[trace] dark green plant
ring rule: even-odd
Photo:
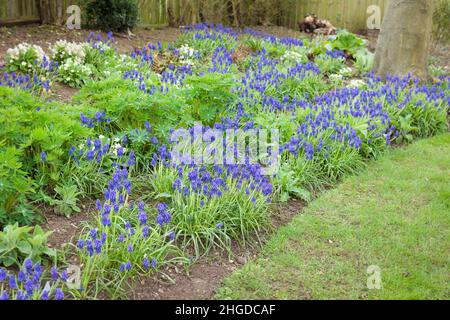
[[[86,16],[89,26],[100,29],[106,32],[112,31],[117,32],[123,32],[133,28],[137,24],[138,18],[138,8],[136,0],[90,0],[85,4]]]
[[[21,169],[22,165],[19,160],[20,151],[13,147],[9,147],[3,150],[1,148],[1,140],[0,143],[0,226],[16,222],[23,224],[28,224],[33,222],[37,217],[30,206],[26,202],[26,196],[33,192],[33,182],[29,177],[27,173]]]

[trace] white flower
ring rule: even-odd
[[[349,67],[344,67],[339,71],[339,75],[340,74],[344,76],[351,76],[352,74],[352,69]]]
[[[343,76],[344,75],[338,74],[332,74],[328,77],[332,80],[342,80]]]
[[[353,79],[348,83],[347,87],[352,88],[359,88],[365,85],[366,84],[363,80],[359,79]]]
[[[304,54],[300,53],[296,51],[291,50],[287,50],[283,55],[281,58],[281,61],[285,61],[292,62],[292,63],[305,61],[307,58],[308,57]]]
[[[68,42],[65,40],[59,40],[50,48],[52,52],[52,59],[60,61],[64,61],[68,59],[73,59],[76,63],[80,64],[84,63],[85,55],[84,45],[79,43],[73,42]]]
[[[6,59],[11,64],[18,60],[21,64],[21,65],[26,66],[26,64],[30,62],[25,60],[23,61],[19,61],[23,59],[24,59],[24,55],[29,52],[33,52],[33,63],[35,59],[39,61],[42,60],[45,55],[44,51],[43,50],[40,46],[34,45],[28,45],[30,44],[24,42],[17,45],[16,47],[8,49],[6,55]]]

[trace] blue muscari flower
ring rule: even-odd
[[[125,265],[126,264],[122,263],[119,268],[119,271],[122,272],[125,270]]]
[[[144,257],[143,262],[142,264],[144,269],[147,270],[149,267],[149,262],[147,258],[148,257]]]
[[[83,249],[84,245],[84,241],[83,239],[79,239],[77,242],[77,246],[79,249]]]
[[[215,226],[219,229],[221,229],[223,227],[223,223],[219,223]]]
[[[0,283],[4,281],[7,277],[7,274],[4,268],[1,268],[0,271]]]
[[[31,279],[27,279],[25,283],[24,288],[26,291],[28,295],[32,295],[34,290],[34,285],[32,280]]]
[[[40,156],[41,156],[41,160],[44,164],[46,161],[47,157],[45,152],[43,151]]]
[[[104,231],[101,235],[101,240],[102,244],[105,244],[107,237],[106,233]]]
[[[19,289],[17,292],[16,296],[16,300],[25,300],[26,297],[25,296],[23,293],[23,291]]]
[[[75,151],[75,147],[73,145],[69,151],[69,155],[72,156],[73,155]]]
[[[120,234],[118,238],[118,240],[120,243],[124,242],[124,235],[122,234]]]
[[[0,300],[9,300],[9,296],[6,290],[3,290],[2,294],[0,296]]]
[[[94,151],[90,150],[86,152],[86,156],[88,161],[92,161],[94,158]]]
[[[144,238],[147,238],[149,234],[149,228],[148,226],[144,226],[142,230],[142,234]]]
[[[54,267],[56,266],[52,267],[51,272],[51,277],[53,281],[57,281],[59,277],[58,271],[56,267]]]
[[[93,246],[92,245],[92,241],[89,239],[87,239],[86,242],[86,250],[90,256],[92,256],[94,252]]]
[[[55,299],[58,300],[63,300],[64,298],[64,292],[59,288],[58,287],[55,291]]]
[[[132,265],[130,261],[127,261],[125,265],[125,269],[128,271],[130,271],[132,267]]]
[[[149,131],[149,134],[151,130],[151,126],[148,121],[145,121],[144,124],[147,130],[148,133]]]
[[[96,208],[99,212],[102,208],[102,203],[98,198],[96,201]]]
[[[131,166],[135,164],[135,156],[133,151],[130,151],[128,163],[129,166]]]
[[[151,267],[154,268],[155,268],[156,264],[157,264],[157,260],[154,258],[152,258],[151,263]]]
[[[127,250],[129,253],[133,252],[133,245],[132,244],[128,244],[127,249]]]
[[[90,231],[90,235],[94,240],[97,236],[97,228],[92,228]]]
[[[95,239],[94,241],[94,245],[96,254],[100,254],[101,252],[102,243],[100,239]]]
[[[13,289],[17,289],[17,285],[15,276],[14,275],[10,275],[9,282],[9,284],[8,282],[10,288]]]
[[[172,230],[171,230],[168,235],[169,236],[169,240],[172,241],[174,240],[175,236],[175,232]]]
[[[119,157],[123,156],[124,152],[122,145],[121,147],[120,145],[117,149],[117,156]]]
[[[62,281],[66,282],[68,279],[68,275],[67,270],[63,270],[61,274],[61,277]]]
[[[41,300],[49,300],[49,292],[46,290],[45,289],[42,293],[41,298]]]
[[[25,281],[26,280],[26,276],[25,273],[21,270],[19,270],[18,275],[18,282],[21,283]]]
[[[141,226],[146,224],[147,222],[147,216],[145,212],[141,211],[139,214],[139,218],[140,224]]]

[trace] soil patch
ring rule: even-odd
[[[232,249],[233,255],[231,256],[226,253],[218,251],[213,251],[209,254],[193,264],[187,274],[180,266],[172,266],[164,268],[162,273],[158,273],[154,278],[143,278],[134,286],[129,294],[129,299],[148,300],[186,300],[190,299],[199,300],[212,299],[221,285],[224,278],[243,265],[250,259],[256,259],[257,255],[265,241],[268,240],[276,229],[286,224],[305,207],[306,203],[296,200],[292,200],[285,204],[278,204],[273,206],[272,225],[272,230],[260,236],[261,241],[255,238],[253,244],[241,247],[234,244]]]

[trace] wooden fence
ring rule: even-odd
[[[299,21],[303,19],[304,16],[310,13],[315,13],[321,18],[328,19],[331,23],[337,27],[353,30],[367,29],[367,20],[369,16],[367,12],[367,8],[372,5],[376,5],[380,7],[381,11],[381,18],[389,0],[287,0],[289,4],[291,14],[284,15],[281,24],[288,27],[296,28]]]
[[[0,22],[16,22],[39,21],[39,14],[34,0],[0,0]]]
[[[367,11],[368,6],[373,5],[378,5],[381,9],[382,15],[389,0],[283,0],[285,3],[284,8],[286,12],[281,17],[280,24],[292,28],[296,28],[298,22],[308,13],[316,13],[319,17],[329,19],[335,26],[351,30],[366,29]],[[137,0],[139,6],[140,22],[143,25],[166,25],[168,22],[167,7],[170,5],[174,12],[175,17],[181,14],[185,0]],[[7,22],[19,22],[34,21],[39,19],[39,14],[35,4],[35,0],[0,0],[0,24]],[[78,4],[80,0],[64,0],[63,11],[71,4]]]

